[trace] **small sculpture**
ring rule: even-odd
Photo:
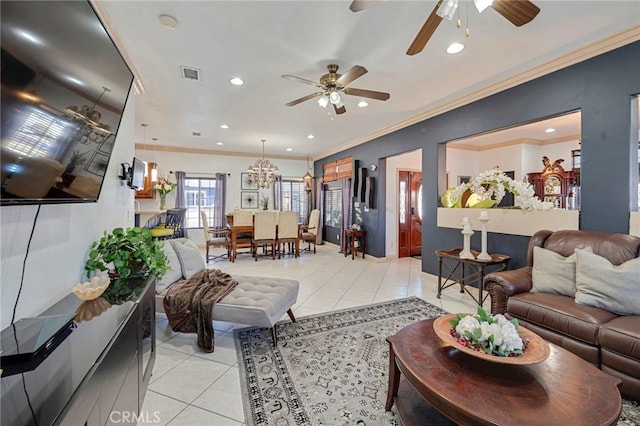
[[[543,172],[554,172],[560,169],[562,169],[561,163],[564,162],[564,159],[556,159],[552,164],[550,160],[547,156],[543,156],[542,158],[542,162],[544,166]]]

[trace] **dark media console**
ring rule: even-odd
[[[148,386],[155,359],[155,283],[132,278],[131,285],[141,289],[140,296],[134,301],[111,305],[101,303],[102,312],[89,302],[84,303],[71,293],[47,310],[41,316],[48,316],[75,313],[77,328],[39,365],[32,371],[1,378],[0,382],[2,390],[0,424],[12,425],[89,424],[112,424],[120,422],[122,418],[138,415]]]

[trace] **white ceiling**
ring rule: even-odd
[[[505,87],[506,81],[578,50],[614,35],[618,36],[610,44],[620,43],[622,31],[627,42],[640,39],[640,3],[636,1],[534,1],[542,10],[530,24],[517,28],[490,8],[479,16],[472,2],[460,1],[464,29],[467,11],[471,37],[465,38],[463,29],[457,29],[454,21],[443,21],[422,53],[408,57],[405,52],[437,1],[393,1],[356,13],[349,11],[350,1],[95,1],[98,10],[146,89],[136,100],[137,143],[144,143],[141,123],[147,123],[146,144],[155,137],[159,146],[256,153],[261,151],[260,139],[266,139],[266,155],[318,157],[364,141],[416,116],[422,117],[467,102],[480,94],[486,96],[487,87]],[[358,97],[345,96],[346,114],[334,116],[311,100],[289,108],[284,104],[315,91],[315,87],[280,78],[283,73],[317,81],[330,63],[338,63],[342,72],[357,64],[366,67],[369,72],[348,86],[387,92],[392,96],[387,102],[370,100],[367,108],[357,108]],[[181,79],[180,66],[196,67],[202,73],[200,82]],[[459,55],[447,55],[444,50],[451,41],[463,41],[467,47]],[[163,14],[172,15],[178,22],[177,29],[169,30],[160,26],[158,17]],[[243,86],[232,86],[228,80],[236,75],[246,81]],[[225,130],[218,127],[223,123],[231,127]],[[316,139],[306,139],[310,132]]]

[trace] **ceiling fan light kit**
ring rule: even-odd
[[[436,13],[440,17],[448,20],[452,20],[458,7],[458,0],[444,0],[441,4]]]
[[[374,91],[370,90],[347,87],[347,85],[368,72],[363,66],[357,65],[350,68],[345,74],[338,74],[339,65],[335,64],[329,64],[327,68],[329,72],[323,75],[317,83],[311,80],[291,75],[281,75],[282,78],[294,80],[305,84],[312,85],[322,90],[284,104],[287,106],[293,106],[311,99],[318,98],[317,102],[320,107],[326,108],[330,102],[333,106],[336,114],[342,114],[346,112],[343,100],[342,94],[362,97],[385,101],[391,97],[388,93]]]

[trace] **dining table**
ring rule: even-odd
[[[230,260],[234,263],[237,256],[237,250],[240,248],[251,248],[251,238],[253,237],[254,227],[253,225],[235,225],[227,223],[227,226],[230,231],[230,238],[231,242],[230,253]],[[298,246],[302,232],[306,225],[300,223],[298,226]],[[276,235],[278,226],[276,225]],[[296,252],[300,249],[296,248]]]

